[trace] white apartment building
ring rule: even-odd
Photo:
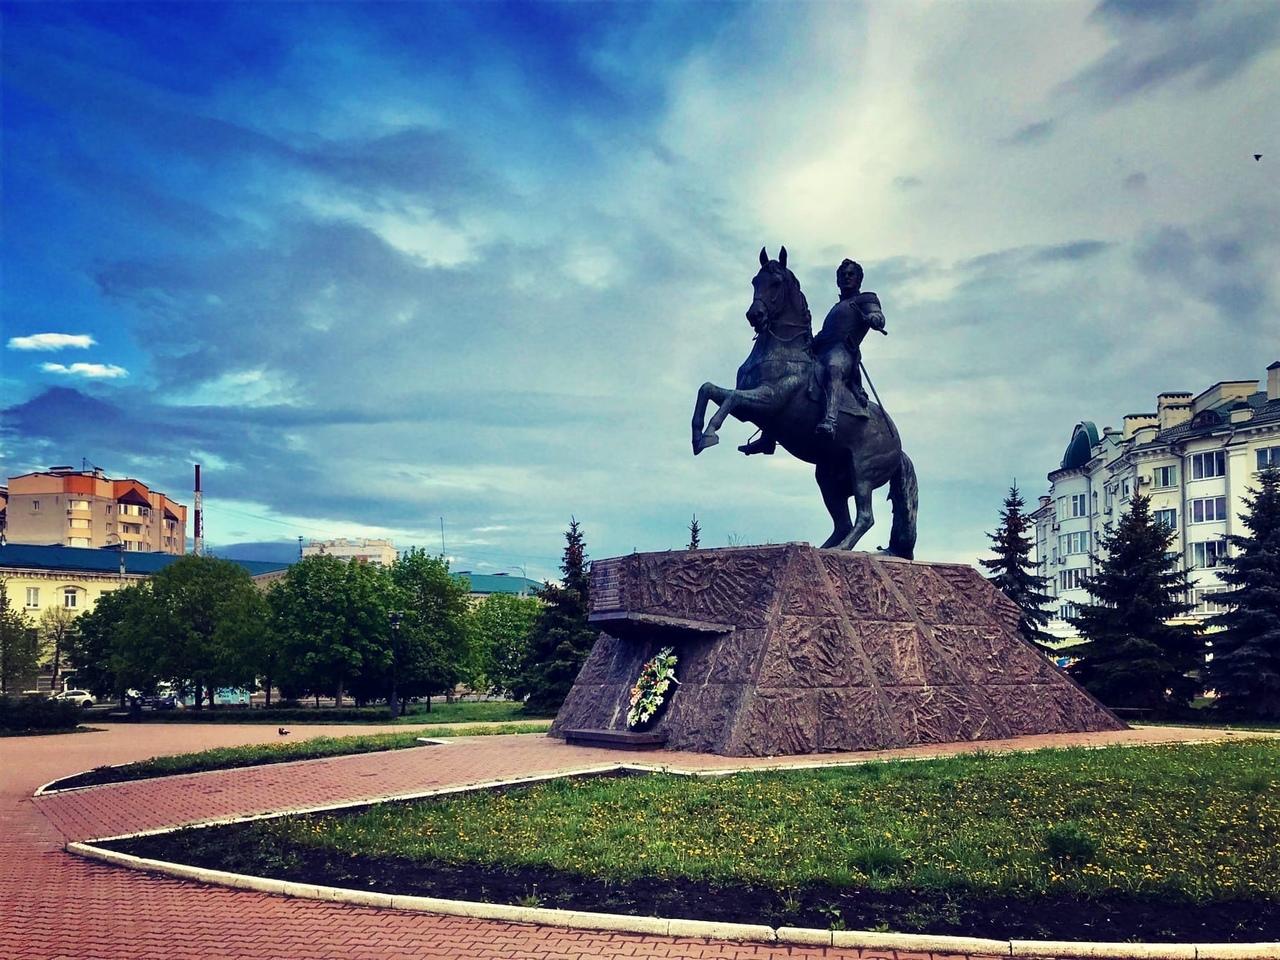
[[[1050,578],[1047,591],[1054,598],[1048,631],[1066,641],[1077,634],[1066,620],[1088,597],[1080,581],[1094,570],[1092,556],[1098,549],[1098,537],[1126,511],[1135,491],[1150,497],[1152,513],[1176,532],[1173,548],[1178,551],[1192,582],[1193,618],[1202,619],[1221,609],[1209,597],[1223,587],[1215,569],[1231,551],[1226,536],[1247,533],[1239,517],[1258,470],[1280,466],[1280,361],[1268,366],[1265,391],[1257,380],[1221,381],[1195,396],[1181,392],[1160,393],[1155,413],[1126,414],[1121,429],[1106,427],[1100,434],[1092,421],[1077,423],[1059,468],[1048,474],[1050,489],[1034,513],[1037,559],[1043,562],[1042,572]]]
[[[388,540],[366,539],[350,540],[343,538],[323,541],[312,540],[301,547],[301,557],[324,554],[335,556],[341,559],[387,566],[391,566],[397,558],[397,553],[394,543]]]

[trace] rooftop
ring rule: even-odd
[[[85,572],[119,573],[121,552],[113,549],[74,547],[55,545],[5,544],[0,547],[0,571],[17,568]],[[158,552],[133,552],[125,551],[123,555],[126,574],[153,575],[182,557],[178,555]],[[289,564],[260,561],[237,560],[233,558],[222,558],[231,560],[253,576],[286,570]]]

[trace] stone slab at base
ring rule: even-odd
[[[666,744],[667,737],[666,733],[647,731],[636,732],[632,731],[595,729],[571,729],[564,731],[563,735],[568,744],[629,750],[649,750],[661,748]]]
[[[666,748],[739,757],[885,749],[921,744],[1000,739],[1034,734],[1120,730],[1126,726],[1018,634],[1018,609],[972,567],[790,545],[650,553],[594,562],[591,619],[602,631],[549,733],[563,737],[572,729],[625,733],[630,692],[645,661],[666,645],[675,648],[679,683],[651,732],[666,735]]]

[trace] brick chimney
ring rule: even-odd
[[[1275,400],[1280,399],[1280,361],[1275,361],[1267,369],[1267,396],[1268,400]]]

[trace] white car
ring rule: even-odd
[[[58,700],[70,700],[85,708],[93,706],[97,701],[90,692],[83,690],[72,690],[64,690],[52,696],[51,699]]]

